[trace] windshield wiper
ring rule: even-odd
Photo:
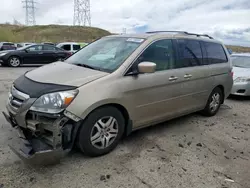
[[[87,68],[95,70],[101,70],[97,68],[86,64],[82,64],[78,63],[79,64],[75,64],[75,65]]]

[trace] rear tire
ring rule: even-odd
[[[216,87],[212,92],[209,97],[205,108],[202,112],[203,115],[210,117],[210,116],[214,116],[218,112],[223,100],[223,94],[222,90],[218,87]]]
[[[8,65],[12,67],[19,67],[21,64],[21,59],[19,57],[15,56],[11,56],[8,60]]]
[[[111,106],[102,107],[93,111],[86,119],[83,123],[78,133],[77,145],[83,153],[89,156],[95,157],[103,155],[108,153],[115,149],[124,132],[125,125],[125,121],[123,116],[121,112],[116,108]]]

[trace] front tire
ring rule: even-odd
[[[125,122],[124,118],[121,112],[117,108],[110,106],[106,106],[108,107],[103,107],[95,110],[88,116],[82,125],[79,131],[77,143],[81,151],[85,153],[86,155],[94,157],[103,155],[108,153],[115,149],[124,132]]]
[[[21,61],[19,57],[15,56],[11,56],[8,61],[8,65],[12,67],[19,67],[21,65]]]
[[[218,87],[216,87],[212,92],[210,95],[205,108],[202,112],[202,114],[209,117],[212,116],[216,115],[219,110],[220,107],[223,100],[223,95],[222,90]]]

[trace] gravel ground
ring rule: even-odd
[[[99,188],[110,187],[163,188],[173,187],[218,188],[250,188],[250,170],[250,115],[249,117],[250,98],[233,98],[226,100],[220,111],[216,116],[209,118],[203,117],[198,114],[194,114],[180,118],[155,126],[134,132],[128,137],[122,140],[118,147],[111,153],[105,156],[97,158],[88,158],[76,150],[73,151],[58,164],[53,166],[45,167],[31,167],[23,164],[17,156],[11,152],[7,145],[11,138],[12,134],[10,127],[0,114],[0,188],[26,188],[30,187],[34,188],[53,187],[72,188],[91,187]],[[0,67],[0,106],[1,112],[5,107],[5,101],[7,97],[7,92],[13,80],[33,67],[11,68],[6,68]]]

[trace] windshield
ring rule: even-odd
[[[112,72],[116,70],[140,45],[144,40],[144,39],[137,38],[119,37],[107,37],[98,40],[88,45],[67,59],[66,60],[65,62],[78,65],[79,66],[87,67],[90,68],[90,67],[94,69],[108,72]]]
[[[231,57],[233,66],[238,67],[246,68],[250,68],[250,57],[244,56],[233,56]]]

